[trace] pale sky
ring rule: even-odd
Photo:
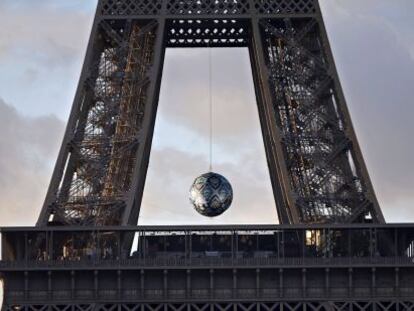
[[[188,190],[193,179],[208,170],[208,130],[207,50],[203,49],[168,50],[165,66],[149,172],[141,211],[140,224],[273,223],[277,221],[259,125],[247,49],[213,49],[213,76],[215,151],[215,171],[223,174],[233,183],[235,199],[231,209],[221,217],[210,220],[195,213],[188,201]],[[74,0],[0,0],[0,226],[19,225],[34,225],[45,195],[79,77],[94,12],[96,1]],[[394,222],[414,221],[414,121],[413,87],[414,83],[414,0],[321,0],[322,7],[337,66],[356,130],[376,192],[387,221]]]

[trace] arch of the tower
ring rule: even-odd
[[[353,129],[336,71],[319,7],[315,0],[289,1],[244,0],[230,1],[135,1],[125,2],[106,0],[100,2],[81,78],[63,143],[38,225],[120,225],[135,224],[138,218],[148,165],[160,88],[165,51],[167,47],[249,47],[259,114],[275,201],[280,222],[286,224],[309,223],[337,223],[384,222],[383,217],[375,196]]]

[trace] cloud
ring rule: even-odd
[[[0,99],[0,214],[0,226],[11,225],[33,225],[39,213],[46,191],[52,168],[57,155],[58,146],[62,137],[64,124],[54,116],[46,116],[34,118],[24,117],[15,109]]]
[[[208,51],[204,49],[175,49],[167,51],[167,55],[150,163],[141,212],[140,224],[181,224],[266,223],[277,223],[276,210],[264,151],[248,53],[247,49],[213,49],[213,56],[213,164],[213,170],[225,176],[232,183],[235,195],[232,207],[223,215],[214,219],[201,218],[192,208],[188,199],[188,192],[193,180],[199,175],[208,171],[209,163],[209,122]]]
[[[349,18],[355,17],[359,19],[363,18],[369,21],[374,19],[394,33],[396,39],[407,48],[414,59],[414,37],[412,12],[414,9],[414,2],[410,0],[397,0],[393,1],[385,0],[367,0],[363,1],[355,0],[339,0],[335,1],[325,0],[320,0],[322,8],[327,13],[323,16],[326,20],[335,19],[338,13],[348,15]]]
[[[80,0],[63,1],[45,0],[21,0],[17,1],[7,0],[0,0],[0,68],[0,93],[3,99],[16,107],[26,115],[39,116],[50,113],[54,113],[62,119],[66,119],[80,73],[92,23],[97,0],[86,1]]]
[[[342,83],[354,123],[376,191],[386,217],[390,221],[414,221],[414,215],[414,146],[412,142],[414,106],[412,102],[412,87],[414,83],[414,59],[410,50],[414,43],[413,20],[404,18],[406,12],[412,12],[414,2],[402,0],[393,2],[385,1],[361,1],[348,0],[335,2],[323,1],[324,14]]]
[[[264,167],[258,167],[257,163],[263,163],[260,153],[254,152],[244,155],[241,162],[224,162],[215,166],[215,171],[220,172],[231,182],[234,190],[234,200],[230,209],[220,216],[213,219],[202,217],[194,210],[189,202],[189,189],[196,176],[207,171],[202,169],[208,166],[208,162],[197,156],[171,148],[153,149],[140,216],[139,224],[155,225],[194,224],[218,224],[229,223],[233,224],[260,223],[277,223],[277,216],[273,197],[271,192],[270,183],[265,180],[269,178]],[[240,163],[244,164],[242,168]]]
[[[0,18],[1,22],[0,33],[0,62],[5,59],[20,57],[24,59],[29,58],[39,62],[41,65],[50,67],[59,66],[67,66],[68,62],[72,63],[76,60],[76,56],[84,51],[85,42],[89,34],[85,29],[90,29],[91,23],[90,13],[88,11],[63,9],[46,1],[36,1],[36,5],[21,4],[13,4],[7,1],[0,6]]]
[[[166,61],[161,92],[161,105],[163,121],[179,124],[194,132],[204,136],[208,135],[209,101],[209,74],[208,49],[172,49],[167,51]],[[257,111],[249,55],[247,48],[222,49],[218,48],[212,51],[212,93],[214,122],[214,129],[220,138],[241,143],[239,137],[253,134],[249,125],[257,119]]]

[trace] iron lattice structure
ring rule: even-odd
[[[399,311],[414,310],[414,224],[355,224],[351,225],[286,225],[200,226],[163,226],[69,227],[0,228],[2,240],[2,259],[0,263],[0,275],[5,281],[4,310],[54,310],[58,311],[73,310],[195,310],[252,310],[303,311],[310,310]],[[129,243],[131,236],[137,241],[127,250],[122,246]]]
[[[69,225],[132,225],[137,223],[148,163],[158,99],[165,51],[166,47],[248,47],[250,51],[258,105],[270,173],[280,222],[289,224],[302,223],[339,223],[384,222],[354,132],[334,64],[318,3],[312,0],[207,0],[203,1],[185,0],[128,1],[102,0],[99,4],[83,71],[62,147],[38,225],[56,224]]]
[[[35,228],[0,228],[1,244],[0,276],[5,282],[4,310],[45,311],[110,311],[115,310],[170,311],[333,310],[414,310],[414,225],[386,225],[374,193],[354,131],[341,87],[317,0],[99,0],[84,65],[65,135],[42,211]],[[249,47],[259,116],[280,226],[221,226],[137,227],[157,110],[165,50],[173,47]]]

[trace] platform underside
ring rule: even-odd
[[[0,230],[2,245],[1,276],[5,281],[5,310],[195,310],[199,311],[214,310],[414,310],[414,224],[394,225],[365,224],[359,225],[241,226],[113,227],[89,229],[85,228],[4,228]]]
[[[203,303],[182,303],[176,302],[154,303],[98,303],[72,304],[74,303],[51,305],[30,305],[10,306],[5,306],[4,310],[10,311],[23,310],[44,311],[49,310],[64,311],[68,310],[89,311],[110,311],[114,310],[131,311],[182,311],[232,311],[236,310],[245,311],[300,311],[304,310],[317,311],[338,311],[342,310],[365,311],[377,310],[378,311],[392,311],[396,310],[407,311],[414,310],[414,300],[407,301],[401,300],[389,300],[385,299],[376,301],[334,301],[274,302],[241,302],[235,301],[231,302]]]

